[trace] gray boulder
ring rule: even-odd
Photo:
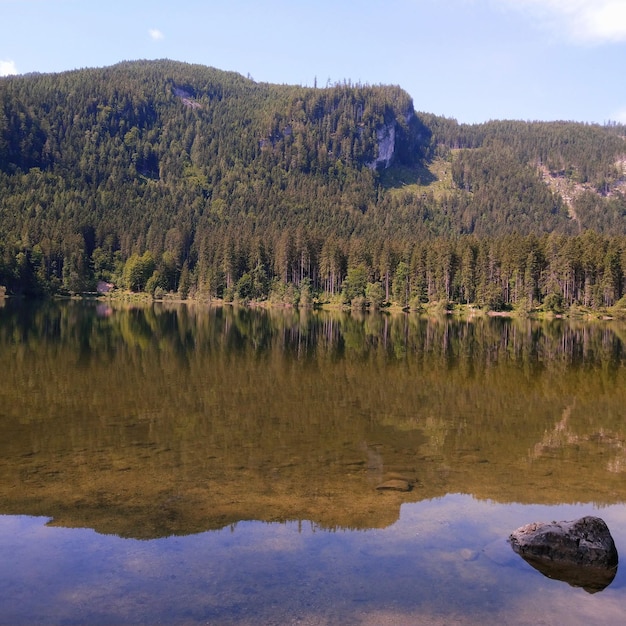
[[[546,523],[536,522],[520,527],[510,535],[509,540],[514,551],[536,569],[551,578],[567,582],[571,585],[583,588],[592,593],[603,589],[611,583],[617,571],[618,555],[614,541],[606,524],[602,519],[590,515],[577,520]]]

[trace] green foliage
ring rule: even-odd
[[[355,296],[349,303],[352,309],[357,310],[364,310],[367,306],[368,302],[365,296]]]
[[[563,296],[559,293],[552,292],[547,295],[544,300],[543,307],[545,311],[555,314],[562,314],[564,311],[564,307]]]
[[[410,296],[410,269],[407,263],[403,261],[400,261],[397,266],[394,274],[393,283],[393,299],[403,307],[408,307]]]
[[[364,299],[368,280],[367,269],[362,265],[348,269],[347,275],[343,283],[342,294],[343,302],[347,304],[351,304],[353,300],[359,298]]]
[[[122,279],[124,286],[131,291],[143,291],[154,272],[156,265],[151,251],[145,251],[141,256],[134,254],[125,262]]]
[[[304,278],[300,283],[300,288],[299,293],[298,304],[300,307],[307,308],[313,306],[313,294],[312,281],[308,278]]]
[[[309,307],[319,294],[348,303],[380,305],[388,299],[411,309],[430,302],[478,304],[487,308],[532,310],[553,292],[562,294],[562,306],[611,307],[626,290],[626,197],[623,193],[626,127],[565,123],[532,123],[505,121],[471,125],[414,111],[410,97],[400,87],[339,84],[323,89],[270,85],[211,68],[168,61],[144,61],[56,74],[0,78],[0,282],[11,293],[46,294],[62,288],[70,292],[92,290],[99,279],[133,290],[244,301],[263,299]],[[396,138],[389,170],[375,168],[381,136],[392,130]],[[578,193],[569,204],[544,181],[546,175],[574,186]]]
[[[178,293],[180,298],[184,300],[188,297],[191,285],[191,278],[187,261],[185,261],[182,268],[178,288]]]
[[[248,303],[253,297],[254,291],[255,291],[253,278],[250,273],[246,272],[238,280],[235,287],[235,296],[237,301],[241,303]]]
[[[381,282],[377,281],[376,282],[367,284],[365,292],[365,297],[370,306],[377,309],[381,307],[385,301],[385,293]]]

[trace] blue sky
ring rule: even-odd
[[[473,123],[494,119],[551,120],[559,119],[603,123],[609,120],[626,121],[626,0],[219,0],[149,1],[139,0],[0,0],[0,74],[63,71],[83,67],[101,67],[125,60],[163,58],[198,63],[251,76],[257,81],[324,86],[328,80],[400,85],[411,94],[416,109]]]

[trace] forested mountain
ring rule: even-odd
[[[96,281],[104,280],[129,289],[244,300],[272,298],[287,302],[310,302],[313,296],[379,304],[390,299],[404,305],[435,300],[473,302],[494,308],[535,304],[611,306],[626,293],[626,126],[567,123],[493,122],[468,127],[453,120],[415,112],[411,98],[400,87],[341,84],[318,88],[266,84],[211,68],[168,61],[141,61],[56,74],[0,78],[0,284],[15,294],[95,290]]]

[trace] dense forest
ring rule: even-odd
[[[404,307],[418,307],[428,302],[473,304],[490,309],[518,308],[529,311],[539,306],[557,312],[571,306],[614,307],[626,294],[626,126],[558,122],[494,121],[474,126],[416,111],[410,96],[399,87],[341,83],[319,88],[266,84],[212,68],[169,61],[141,61],[56,74],[36,74],[0,78],[0,284],[11,294],[42,295],[95,291],[99,281],[132,291],[240,301],[264,300],[303,305],[327,301],[363,306],[394,302]]]

